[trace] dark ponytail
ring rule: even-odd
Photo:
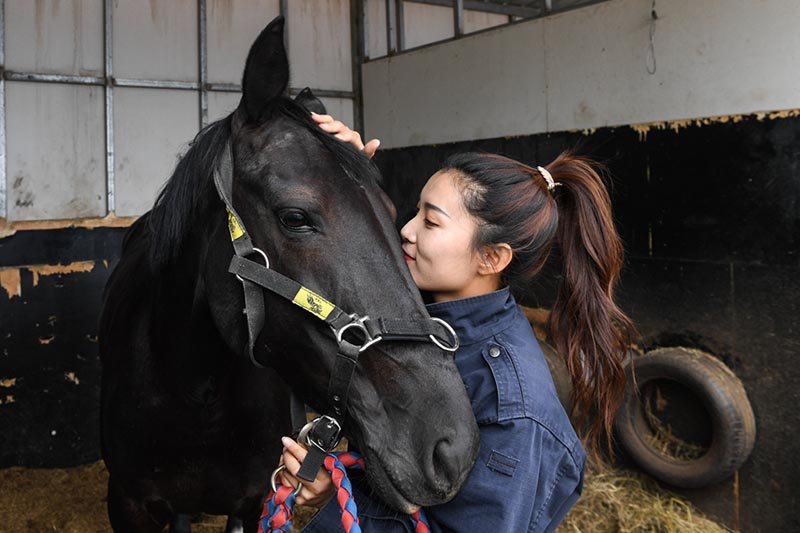
[[[560,184],[558,198],[560,218],[556,235],[563,266],[563,273],[549,319],[549,334],[557,349],[565,359],[572,381],[573,389],[571,414],[574,420],[592,419],[585,431],[589,443],[595,449],[604,431],[609,446],[614,415],[622,399],[626,380],[623,366],[634,329],[632,322],[615,303],[613,292],[619,278],[624,256],[622,243],[614,225],[609,195],[601,177],[590,160],[563,153],[546,167],[555,182]]]
[[[563,273],[549,320],[550,339],[565,359],[571,378],[573,389],[571,416],[592,449],[596,450],[604,432],[609,444],[613,419],[625,389],[624,362],[634,329],[632,322],[613,301],[613,293],[623,262],[623,247],[613,222],[610,199],[605,186],[592,161],[567,153],[560,154],[543,172],[508,158],[492,154],[467,153],[450,156],[443,168],[454,171],[462,183],[465,208],[479,220],[475,245],[477,249],[499,243],[507,243],[513,251],[512,261],[503,273],[504,281],[512,285],[531,278],[542,269],[554,244],[558,244],[563,265]]]

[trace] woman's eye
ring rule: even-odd
[[[438,227],[438,224],[435,223],[426,218],[424,220],[425,225],[429,227]]]
[[[313,229],[306,215],[300,211],[294,210],[280,212],[279,218],[281,222],[287,229],[294,230],[309,230]]]

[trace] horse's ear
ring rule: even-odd
[[[248,122],[259,122],[263,117],[263,112],[265,108],[271,101],[285,93],[288,84],[289,74],[288,61],[284,41],[284,20],[283,16],[278,16],[262,31],[252,45],[247,58],[242,83],[243,94],[240,106],[246,114]]]
[[[312,92],[310,88],[306,87],[295,97],[295,101],[304,107],[309,111],[319,114],[326,114],[327,112],[325,107],[321,100],[316,97]]]

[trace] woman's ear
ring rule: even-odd
[[[506,243],[501,243],[484,247],[481,253],[481,261],[477,272],[482,275],[491,275],[501,273],[510,263],[513,256],[513,252],[510,246]]]

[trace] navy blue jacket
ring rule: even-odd
[[[558,398],[545,358],[527,320],[507,288],[490,294],[428,305],[429,313],[446,321],[454,327],[460,341],[455,361],[466,387],[480,431],[480,450],[475,464],[460,492],[450,502],[425,509],[434,532],[461,531],[528,532],[549,532],[554,530],[578,498],[582,489],[585,453]],[[413,532],[409,518],[389,509],[373,497],[369,489],[353,483],[363,532]],[[333,498],[312,520],[304,532],[342,532],[338,504]]]

